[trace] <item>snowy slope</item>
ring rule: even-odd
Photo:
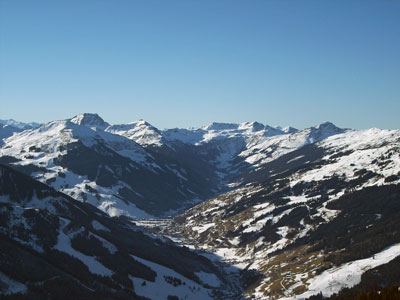
[[[206,177],[200,171],[196,164],[185,164],[178,161],[182,154],[177,154],[173,157],[160,153],[150,152],[130,138],[102,130],[111,127],[96,114],[82,114],[67,120],[54,121],[34,129],[26,130],[4,140],[5,145],[0,149],[0,155],[5,162],[10,161],[38,179],[51,185],[58,190],[62,191],[81,201],[86,201],[92,204],[113,216],[120,215],[126,215],[136,218],[144,218],[165,213],[171,210],[176,210],[208,196],[212,194],[216,184],[209,184]],[[154,184],[159,187],[155,191]]]
[[[24,158],[26,163],[31,163],[29,159],[36,160],[38,155],[33,158],[27,158],[23,153],[29,152],[31,147],[38,149],[43,150],[36,153],[43,153],[43,158],[39,163],[48,167],[52,165],[52,160],[64,152],[66,145],[80,141],[86,146],[90,147],[98,143],[108,146],[120,154],[129,158],[136,162],[144,162],[149,155],[137,144],[125,138],[100,131],[95,131],[85,126],[80,126],[73,122],[76,117],[71,120],[54,121],[34,129],[24,131],[6,140],[7,147],[1,151],[1,155],[7,155],[19,158]]]
[[[18,282],[12,279],[6,275],[4,273],[0,272],[0,282],[3,286],[1,290],[0,291],[3,295],[9,295],[19,293],[25,294],[27,290],[27,286],[24,284],[20,282]]]
[[[247,122],[239,124],[211,123],[200,128],[184,129],[171,129],[162,131],[164,138],[172,143],[180,142],[197,148],[197,153],[207,159],[213,167],[215,167],[221,179],[225,179],[225,183],[229,182],[230,175],[238,173],[238,169],[243,165],[235,161],[240,153],[246,150],[250,141],[263,141],[273,136],[286,134],[283,131],[257,122]]]
[[[41,125],[42,124],[34,122],[26,123],[17,121],[13,119],[9,119],[7,120],[0,120],[0,124],[15,127],[22,130],[29,129],[37,127]]]
[[[139,120],[128,124],[114,125],[107,127],[105,131],[124,136],[130,139],[143,146],[160,146],[164,144],[163,137],[159,130],[150,124],[143,120]]]
[[[128,205],[120,201],[116,201],[115,196],[120,188],[126,187],[123,182],[117,183],[113,188],[106,188],[99,186],[95,182],[88,180],[87,176],[76,174],[65,168],[57,164],[57,159],[67,153],[69,145],[80,142],[87,147],[91,147],[99,143],[106,146],[136,163],[143,164],[147,167],[154,168],[151,158],[139,145],[125,138],[98,131],[94,131],[84,126],[79,126],[68,120],[64,121],[54,121],[31,130],[27,130],[13,136],[6,140],[7,147],[0,150],[1,156],[10,156],[21,160],[19,164],[23,166],[31,165],[36,166],[38,171],[33,174],[36,178],[44,182],[52,181],[53,186],[57,189],[82,200],[79,196],[88,189],[96,190],[98,195],[103,200],[99,201],[94,195],[88,195],[88,202],[97,206],[112,215],[118,215],[125,214],[140,218],[150,216],[142,210],[138,209],[134,204]],[[150,162],[146,163],[147,158]],[[46,172],[41,171],[45,168]]]
[[[301,148],[303,146],[317,142],[329,137],[335,135],[345,132],[346,130],[338,128],[333,124],[328,122],[319,125],[315,127],[311,127],[303,130],[286,129],[287,135],[278,135],[263,139],[257,138],[253,138],[248,141],[246,149],[237,155],[243,158],[245,162],[254,167],[258,167],[264,164],[274,160],[288,153]]]
[[[350,288],[361,282],[361,274],[371,269],[389,262],[400,255],[400,243],[388,247],[382,251],[373,255],[373,256],[367,258],[354,261],[329,269],[318,275],[308,281],[309,287],[309,291],[295,297],[287,297],[281,298],[281,300],[304,299],[321,292],[323,296],[328,297],[335,293],[337,293],[344,288]],[[294,287],[289,287],[285,293],[291,295]]]
[[[264,274],[265,278],[259,281],[248,294],[258,299],[280,298],[297,294],[301,299],[323,291],[324,295],[330,295],[326,287],[336,292],[344,287],[356,284],[366,270],[388,262],[400,254],[396,245],[388,255],[383,248],[400,242],[400,236],[397,232],[400,204],[399,192],[400,176],[400,130],[387,130],[372,129],[361,131],[348,131],[333,135],[314,144],[312,148],[303,148],[281,155],[277,165],[275,160],[259,166],[272,172],[267,176],[257,176],[258,180],[195,206],[175,219],[182,227],[180,232],[185,236],[185,242],[195,248],[208,249],[223,260],[243,269],[253,269]],[[304,141],[305,135],[299,131],[294,134]],[[317,277],[318,270],[330,269]],[[309,151],[316,151],[318,155],[305,154]],[[292,165],[297,161],[302,161],[300,165]],[[349,270],[354,272],[349,278]],[[382,227],[388,235],[382,233]],[[285,289],[282,293],[282,283]]]
[[[24,131],[6,140],[7,147],[0,150],[1,156],[10,156],[21,160],[20,165],[33,165],[39,168],[46,168],[46,173],[40,172],[34,174],[37,179],[44,181],[53,181],[52,183],[55,188],[71,195],[80,195],[88,189],[99,190],[97,194],[102,198],[101,202],[93,195],[89,196],[88,202],[100,207],[111,215],[115,215],[126,214],[135,217],[148,217],[149,215],[132,204],[128,205],[120,201],[116,201],[115,196],[119,189],[125,187],[125,184],[121,182],[110,189],[99,186],[95,182],[91,181],[86,177],[72,172],[56,163],[56,160],[67,153],[69,145],[80,142],[87,147],[91,147],[99,143],[106,146],[136,163],[143,164],[147,167],[154,169],[155,164],[151,160],[151,156],[144,151],[141,147],[131,140],[115,135],[99,131],[94,131],[84,126],[80,126],[68,120],[63,121],[54,121],[31,130]],[[76,116],[73,120],[78,120]],[[63,174],[62,178],[58,174]]]
[[[224,276],[211,262],[186,249],[177,246],[172,243],[150,237],[142,233],[139,228],[127,220],[110,218],[105,214],[89,205],[80,203],[65,195],[8,167],[0,165],[0,252],[0,294],[24,293],[27,298],[43,298],[45,293],[47,298],[60,299],[60,293],[65,293],[64,287],[68,286],[71,290],[67,296],[76,299],[136,299],[138,294],[154,300],[160,299],[159,295],[167,296],[172,295],[187,296],[191,299],[212,299],[213,287],[206,284],[198,274],[208,274],[228,292],[229,287],[222,286]],[[146,282],[148,289],[141,286],[142,282]],[[32,288],[42,285],[42,289]]]
[[[75,124],[85,126],[90,128],[94,130],[103,130],[110,125],[102,119],[98,114],[84,113],[85,114],[80,114],[70,119],[70,123],[71,122]]]
[[[400,173],[400,154],[399,150],[400,140],[400,130],[384,130],[373,128],[373,129],[358,131],[351,131],[343,134],[332,136],[319,143],[318,146],[325,149],[327,154],[321,159],[325,160],[329,160],[330,163],[301,174],[301,176],[295,175],[290,183],[294,185],[301,181],[316,181],[336,175],[344,176],[349,180],[355,179],[359,177],[358,171],[363,170],[367,170],[378,175],[370,181],[358,187],[384,184],[386,178],[392,175],[396,175]]]
[[[248,169],[257,168],[264,164],[274,160],[285,154],[296,150],[306,145],[314,143],[324,139],[330,136],[342,133],[346,131],[337,127],[333,124],[328,122],[319,125],[315,127],[311,127],[300,131],[291,127],[281,129],[280,127],[273,127],[256,122],[248,122],[239,124],[211,123],[200,128],[188,129],[171,129],[162,131],[164,138],[171,142],[177,141],[187,144],[197,146],[198,152],[207,154],[211,163],[217,168],[218,172],[229,181],[231,177],[237,178],[244,170]]]

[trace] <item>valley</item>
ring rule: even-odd
[[[365,291],[367,287],[400,285],[398,270],[400,251],[400,130],[383,130],[375,128],[360,131],[340,128],[329,122],[305,129],[272,127],[255,122],[236,124],[212,123],[200,128],[160,130],[142,120],[127,124],[111,125],[96,114],[81,114],[70,119],[24,127],[0,128],[2,143],[0,149],[1,177],[0,201],[1,207],[0,230],[4,255],[0,262],[0,291],[12,300],[15,295],[40,298],[43,292],[35,287],[49,281],[53,295],[59,293],[52,283],[58,277],[83,291],[73,296],[87,299],[102,294],[111,299],[241,299],[306,299],[314,297],[333,297],[337,293]],[[22,264],[37,266],[45,262],[47,269],[39,276],[22,276]],[[24,254],[24,262],[17,262],[12,256],[17,251]]]

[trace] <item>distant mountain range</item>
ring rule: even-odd
[[[13,119],[9,119],[7,120],[0,120],[0,124],[2,125],[6,125],[14,127],[20,129],[28,129],[35,128],[41,125],[41,123],[32,122],[28,123],[20,122]]]
[[[25,130],[17,129],[10,135],[11,130],[1,128],[4,146],[0,150],[2,162],[12,162],[14,166],[41,181],[81,201],[91,203],[111,215],[127,215],[133,217],[143,217],[167,215],[199,202],[229,189],[229,184],[236,183],[243,174],[268,162],[286,153],[323,139],[329,136],[346,132],[330,123],[326,123],[300,131],[292,128],[285,131],[255,122],[238,124],[212,123],[199,129],[172,129],[161,131],[143,120],[123,125],[110,125],[96,114],[82,114],[66,120],[55,121]],[[20,124],[14,120],[12,124]]]
[[[39,298],[44,294],[36,287],[51,278],[61,276],[61,282],[72,286],[88,297],[122,298],[179,299],[299,299],[328,297],[340,292],[342,298],[376,286],[400,285],[400,242],[400,130],[356,130],[339,128],[328,122],[304,129],[274,127],[255,122],[237,124],[211,123],[200,128],[160,130],[143,120],[112,126],[96,114],[85,113],[65,120],[52,121],[46,124],[24,124],[12,120],[0,121],[0,154],[0,234],[4,255],[0,263],[0,293],[12,295],[19,291]],[[22,268],[15,260],[14,253],[21,253],[33,270],[45,262],[46,269],[37,276],[33,271],[24,278]],[[48,287],[56,298],[58,281],[51,279]],[[136,271],[130,271],[124,266],[125,260]],[[181,282],[191,280],[190,289]],[[59,262],[63,260],[69,261],[68,266]]]

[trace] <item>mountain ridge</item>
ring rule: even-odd
[[[365,130],[342,129],[329,122],[303,129],[273,127],[256,122],[235,124],[214,122],[199,128],[160,130],[143,120],[112,126],[96,114],[81,114],[69,119],[49,122],[38,127],[6,134],[0,148],[0,182],[0,214],[0,234],[5,236],[2,251],[8,255],[0,269],[0,280],[14,291],[33,291],[21,278],[20,266],[13,264],[14,274],[6,265],[13,261],[13,250],[25,257],[28,264],[36,264],[21,246],[40,254],[50,248],[74,255],[81,263],[63,257],[78,268],[71,274],[79,283],[106,285],[104,292],[118,283],[125,289],[125,298],[132,294],[132,282],[137,295],[160,299],[154,292],[162,286],[165,299],[171,285],[182,288],[181,293],[194,297],[193,291],[178,284],[190,278],[215,294],[205,296],[217,299],[293,299],[324,296],[329,297],[345,288],[358,289],[374,282],[400,284],[395,278],[400,254],[399,218],[400,198],[400,130],[385,130],[373,128]],[[125,235],[156,249],[135,248],[130,255],[118,258],[122,265],[133,264],[137,277],[110,263],[107,257],[115,248],[124,249]],[[23,172],[26,180],[39,180],[34,186],[46,186],[53,191],[50,198],[24,184],[17,184],[7,179],[7,173]],[[167,246],[182,248],[182,253],[175,257],[158,252]],[[36,227],[28,224],[47,224],[50,237],[45,237]],[[112,271],[123,277],[98,282],[93,273],[109,278]],[[140,264],[165,277],[165,281],[152,281],[155,274]],[[188,266],[186,271],[173,263],[184,265],[194,263],[197,269]],[[116,242],[108,233],[107,228],[121,238]],[[91,224],[85,223],[82,211],[90,216]],[[113,222],[122,222],[128,230],[124,231]],[[221,286],[212,288],[217,277]],[[68,204],[58,196],[65,194]],[[58,256],[50,249],[50,257]],[[211,261],[202,261],[199,256],[205,257]],[[49,266],[53,273],[54,259]],[[103,246],[111,251],[104,253]],[[88,263],[88,270],[82,264]]]
[[[190,205],[227,190],[244,174],[284,154],[325,138],[345,131],[328,122],[303,130],[294,130],[287,132],[256,122],[247,122],[238,124],[214,123],[195,129],[177,129],[159,130],[144,120],[135,121],[128,124],[111,125],[103,120],[98,114],[84,113],[65,120],[53,121],[35,128],[17,132],[12,136],[3,139],[4,146],[0,149],[0,153],[4,158],[11,157],[18,160],[14,164],[31,172],[36,170],[35,177],[82,201],[87,201],[112,214],[126,214],[134,217],[159,215],[166,207],[169,214],[186,205]],[[73,162],[78,160],[78,156],[86,157],[88,161],[85,168]],[[157,183],[161,188],[159,193],[152,191],[151,185]],[[137,174],[134,180],[128,178],[129,174]],[[118,167],[123,162],[126,167]],[[171,202],[171,198],[178,199]],[[289,146],[288,140],[292,141]],[[104,164],[105,159],[109,162]]]

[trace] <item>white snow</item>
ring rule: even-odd
[[[304,157],[304,155],[299,155],[301,156],[298,156],[288,161],[287,160],[287,164],[291,163],[291,162],[295,161]]]
[[[199,234],[207,230],[215,225],[215,223],[207,223],[209,224],[205,224],[200,226],[196,226],[192,227],[192,230],[197,231]]]
[[[71,122],[79,125],[86,126],[94,130],[104,130],[109,124],[104,121],[98,114],[84,113],[85,114],[80,114],[74,117],[70,120]]]
[[[163,146],[163,138],[160,132],[154,127],[150,124],[142,120],[140,120],[128,124],[114,125],[107,127],[105,131],[123,136],[128,138],[143,146],[150,146],[148,145],[157,146]]]
[[[349,179],[357,178],[359,176],[355,174],[358,170],[364,169],[369,170],[381,175],[383,178],[374,184],[384,184],[384,177],[400,173],[400,154],[397,149],[398,149],[400,138],[400,130],[382,130],[374,128],[373,129],[358,131],[349,131],[345,133],[332,136],[318,143],[318,145],[332,152],[323,159],[328,159],[334,153],[339,152],[349,152],[349,154],[338,157],[335,162],[324,165],[319,168],[315,168],[302,174],[298,178],[294,178],[291,182],[291,187],[301,181],[319,181],[337,175],[345,176]],[[392,153],[387,165],[382,169],[375,161],[388,154]],[[367,182],[365,186],[371,185],[375,182]]]
[[[110,232],[111,232],[111,230],[105,226],[103,225],[99,222],[95,220],[93,222],[92,220],[92,225],[95,230]]]
[[[350,288],[357,284],[361,281],[361,275],[368,270],[389,262],[400,255],[400,243],[391,246],[374,255],[371,257],[350,262],[342,265],[338,267],[334,267],[325,271],[322,273],[308,280],[308,291],[295,297],[282,298],[282,300],[303,299],[307,298],[320,292],[326,297],[338,292],[344,288]]]
[[[152,160],[152,156],[146,152],[143,148],[133,141],[125,137],[100,130],[85,126],[81,126],[79,120],[73,121],[76,117],[70,120],[53,121],[34,129],[24,131],[13,135],[5,140],[7,147],[0,148],[0,154],[12,156],[23,160],[24,164],[33,164],[46,167],[54,167],[53,159],[66,153],[63,147],[69,144],[80,141],[87,147],[100,144],[113,150],[137,163],[144,164]],[[33,152],[29,150],[32,146],[41,149],[37,152]]]
[[[118,249],[115,245],[101,237],[95,234],[91,233],[89,233],[90,238],[91,237],[94,237],[99,240],[102,244],[104,248],[105,248],[112,254],[116,253],[118,250]]]
[[[98,207],[98,208],[112,217],[117,216],[126,215],[131,217],[135,219],[144,219],[153,218],[155,217],[151,215],[140,209],[135,206],[137,205],[131,204],[127,205],[125,202],[118,200],[114,197],[110,197],[110,200],[106,200],[104,199]]]
[[[246,233],[258,231],[262,229],[268,221],[273,219],[273,218],[272,214],[269,214],[262,219],[257,221],[256,223],[250,226],[248,226],[244,231],[243,229],[243,233]],[[250,223],[249,221],[253,221],[255,219],[253,218],[246,220],[246,225]]]
[[[90,272],[96,274],[103,276],[110,276],[114,273],[98,261],[94,258],[96,257],[88,256],[72,248],[71,243],[71,239],[69,235],[64,232],[66,228],[70,222],[69,220],[63,218],[59,218],[61,223],[62,223],[59,229],[58,243],[53,248],[66,253],[78,259],[84,263],[88,267]]]
[[[200,280],[203,284],[206,284],[213,287],[219,287],[221,284],[218,278],[215,274],[203,272],[195,272],[195,274]]]
[[[256,167],[274,160],[288,153],[298,149],[308,144],[320,141],[330,136],[334,136],[343,132],[341,129],[334,127],[334,125],[329,123],[319,124],[317,127],[312,127],[302,130],[292,132],[288,134],[282,131],[282,134],[270,136],[254,136],[247,142],[246,149],[239,154],[239,156],[244,158],[246,162]],[[291,161],[302,158],[299,156],[291,160]]]
[[[6,275],[4,273],[0,272],[0,281],[1,285],[0,294],[7,295],[19,293],[25,293],[27,290],[27,286],[24,284],[16,281],[12,279]]]
[[[41,125],[41,124],[34,122],[25,123],[23,122],[17,121],[13,119],[9,119],[7,120],[0,120],[0,124],[4,125],[5,126],[12,126],[19,129],[24,129],[27,127],[37,127]]]
[[[285,135],[285,132],[278,129],[255,122],[247,122],[239,124],[211,123],[201,128],[183,129],[170,129],[162,131],[162,133],[165,139],[171,141],[179,141],[188,144],[199,146],[207,144],[212,145],[219,151],[217,158],[215,162],[219,169],[227,171],[228,168],[232,167],[232,163],[231,160],[242,151],[245,151],[250,145],[258,144],[272,136]]]

